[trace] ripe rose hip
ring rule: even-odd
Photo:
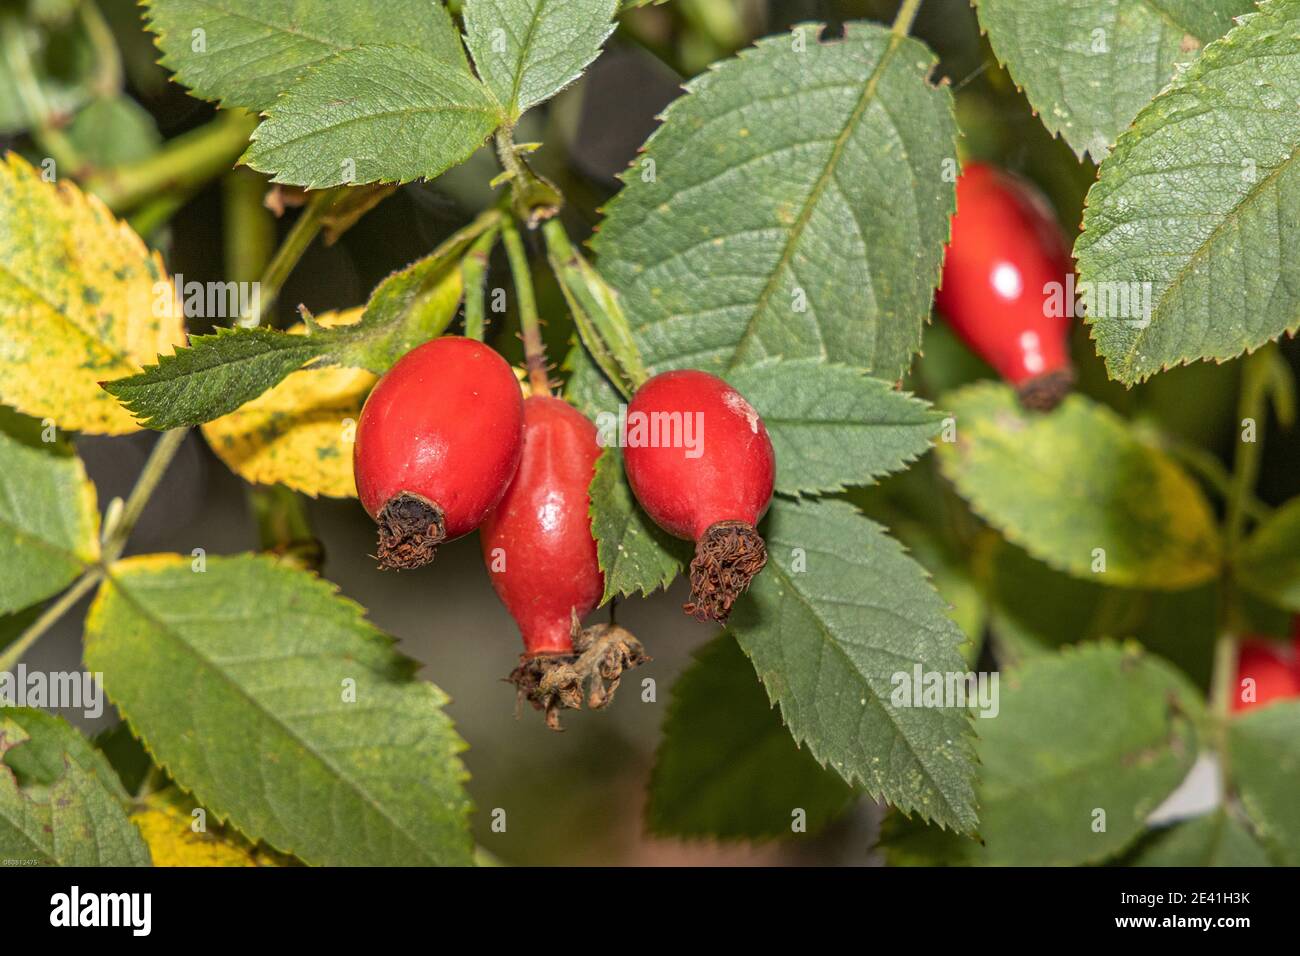
[[[1056,407],[1074,380],[1068,352],[1069,323],[1064,284],[1073,270],[1069,249],[1048,203],[1030,184],[986,164],[971,161],[963,170],[956,184],[957,204],[935,304],[950,325],[972,350],[991,364],[1002,378],[1017,388],[1024,407],[1046,410]],[[1044,286],[1056,282],[1056,302]]]
[[[382,568],[414,569],[433,560],[437,545],[473,531],[503,495],[518,466],[522,447],[523,401],[519,383],[506,361],[487,346],[471,339],[449,336],[429,341],[403,356],[378,382],[365,403],[355,434],[354,473],[360,502],[379,526],[378,556]]]
[[[603,593],[603,578],[591,529],[588,491],[600,451],[594,425],[567,402],[548,396],[534,396],[524,402],[524,450],[517,474],[497,507],[486,517],[480,530],[481,549],[495,590],[519,626],[524,644],[524,657],[573,653],[572,622],[595,609]]]
[[[1255,638],[1247,638],[1241,642],[1238,660],[1237,684],[1233,699],[1233,711],[1240,711],[1267,704],[1273,701],[1300,697],[1300,664],[1287,660],[1272,642]],[[1244,689],[1242,682],[1248,678],[1254,679],[1254,700],[1242,700]]]
[[[668,371],[650,379],[636,392],[628,408],[624,463],[631,490],[650,517],[669,534],[697,542],[691,569],[692,594],[684,609],[698,620],[726,621],[734,602],[766,563],[766,547],[755,526],[767,509],[773,493],[775,462],[773,447],[760,416],[739,393],[717,377],[699,370]]]

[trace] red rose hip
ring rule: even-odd
[[[1060,402],[1074,380],[1068,352],[1069,312],[1065,291],[1072,264],[1069,249],[1047,201],[1030,184],[984,163],[967,163],[956,183],[956,212],[951,221],[951,238],[946,251],[936,306],[964,342],[1018,390],[1023,405],[1046,411]],[[1055,298],[1044,288],[1051,282],[1060,291]]]
[[[1242,711],[1274,701],[1300,697],[1300,673],[1295,664],[1284,657],[1278,646],[1269,641],[1256,638],[1243,639],[1239,649],[1236,690],[1233,699],[1233,711]],[[1248,687],[1243,683],[1249,678],[1254,683]],[[1250,699],[1246,699],[1247,690],[1253,691]]]
[[[589,488],[600,451],[594,425],[566,401],[548,396],[533,396],[524,402],[524,449],[518,472],[498,505],[486,518],[480,530],[481,549],[495,590],[519,626],[523,639],[525,657],[573,653],[572,622],[594,610],[603,594],[603,576],[598,563],[589,512]]]
[[[755,526],[766,511],[772,497],[775,473],[774,451],[761,417],[737,391],[712,374],[691,370],[665,372],[650,379],[634,395],[627,411],[624,465],[632,492],[650,517],[669,534],[697,542],[691,567],[692,594],[684,609],[699,620],[726,621],[732,605],[766,563],[766,547]]]
[[[482,343],[451,335],[427,342],[403,356],[378,382],[365,403],[357,426],[354,453],[354,475],[361,504],[379,526],[378,557],[382,568],[414,569],[433,560],[437,545],[473,531],[502,497],[519,464],[523,440],[523,399],[518,381],[506,360]]]

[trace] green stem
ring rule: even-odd
[[[1248,506],[1259,474],[1263,425],[1266,408],[1274,345],[1269,344],[1244,360],[1236,423],[1239,429],[1248,418],[1254,423],[1254,442],[1238,441],[1227,499],[1224,529],[1224,544],[1228,567],[1221,584],[1220,631],[1215,649],[1211,691],[1213,726],[1223,794],[1228,795],[1231,777],[1228,726],[1231,715],[1238,663],[1238,643],[1242,624],[1237,606],[1236,585],[1232,563],[1246,529]]]
[[[1225,523],[1225,541],[1229,558],[1234,555],[1244,533],[1247,516],[1247,503],[1253,493],[1259,472],[1263,427],[1272,372],[1272,356],[1275,346],[1271,343],[1244,359],[1241,388],[1238,406],[1237,427],[1243,427],[1247,418],[1254,423],[1254,442],[1239,442],[1235,457]]]
[[[89,569],[66,591],[39,616],[0,656],[0,672],[11,672],[25,654],[72,606],[97,585],[102,576],[102,569],[97,566]]]
[[[518,228],[513,220],[507,217],[502,220],[501,232],[511,269],[517,295],[521,329],[529,381],[534,393],[542,395],[549,394],[550,388],[548,366],[532,282],[530,266]]]
[[[534,172],[521,156],[513,138],[513,128],[503,125],[495,134],[494,141],[498,157],[505,172],[505,177],[510,183],[513,208],[516,215],[531,227],[557,214],[563,201],[555,186]]]
[[[225,270],[228,279],[238,282],[250,282],[258,279],[274,255],[276,236],[275,218],[263,203],[267,186],[263,177],[249,169],[239,168],[226,174],[222,182],[223,204],[223,235]]]
[[[95,193],[115,212],[128,210],[164,192],[195,189],[231,168],[245,148],[257,121],[255,116],[241,110],[222,111],[207,124],[170,140],[156,153],[138,162],[100,171],[87,178],[83,184],[86,191]]]
[[[337,198],[337,190],[327,190],[313,195],[286,236],[259,279],[259,293],[239,320],[240,326],[258,326],[271,311],[287,278],[323,228],[325,216]]]
[[[487,274],[490,255],[498,237],[498,229],[493,227],[478,237],[466,253],[462,263],[462,282],[464,298],[464,330],[467,337],[481,341],[485,339],[485,303],[484,286]]]
[[[146,201],[135,209],[127,218],[128,223],[134,231],[147,241],[173,217],[194,195],[193,188],[182,191],[168,192]]]
[[[891,28],[891,32],[897,36],[905,36],[909,33],[923,0],[903,0]]]
[[[120,557],[129,537],[153,493],[188,433],[189,428],[178,428],[163,433],[156,442],[122,510],[120,518],[106,532],[101,561],[104,566],[110,565]]]

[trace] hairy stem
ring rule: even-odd
[[[490,255],[498,237],[498,228],[494,226],[478,237],[466,253],[462,263],[462,283],[464,299],[464,327],[466,336],[482,342],[485,336],[485,304],[484,285],[486,280]]]
[[[83,184],[86,191],[96,194],[114,211],[119,212],[130,209],[164,192],[192,190],[230,169],[246,147],[257,121],[255,116],[241,110],[223,110],[211,121],[203,126],[172,139],[156,153],[138,162],[99,171],[88,177]]]
[[[540,329],[540,321],[531,276],[531,267],[518,229],[513,220],[507,218],[502,221],[502,237],[513,276],[518,302],[521,330],[529,381],[534,393],[541,395],[549,394],[548,362]]]

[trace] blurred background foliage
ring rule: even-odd
[[[468,741],[478,842],[505,863],[872,862],[879,810],[863,800],[824,832],[760,846],[691,844],[648,837],[642,823],[645,785],[673,679],[714,632],[680,615],[683,588],[619,607],[620,622],[635,630],[654,657],[605,714],[571,716],[564,735],[551,735],[530,712],[516,722],[512,691],[503,681],[519,649],[514,626],[493,595],[473,537],[444,548],[434,566],[399,576],[377,573],[370,558],[374,527],[353,500],[295,500],[286,492],[254,492],[222,467],[194,432],[138,528],[132,550],[225,553],[311,536],[323,555],[322,572],[367,609],[454,699],[450,711]],[[938,474],[932,456],[875,488],[849,493],[856,504],[885,521],[929,569],[970,642],[967,656],[985,667],[1011,664],[1062,644],[1108,636],[1135,637],[1208,687],[1216,613],[1214,588],[1163,594],[1108,588],[1068,578],[1006,543],[974,517]],[[169,81],[132,0],[0,0],[0,147],[19,150],[38,163],[48,155],[83,183],[107,167],[147,160],[164,144],[213,123],[214,110]],[[825,21],[831,35],[848,19],[891,20],[893,0],[676,0],[629,9],[605,52],[580,82],[525,118],[516,139],[543,143],[534,162],[566,195],[565,224],[577,240],[589,236],[624,170],[683,81],[756,39],[803,21]],[[1050,199],[1072,240],[1096,167],[1050,136],[992,56],[966,0],[926,0],[913,31],[940,54],[939,77],[954,90],[965,155],[997,163],[1034,181]],[[496,159],[486,150],[436,181],[400,187],[332,245],[317,239],[288,280],[273,314],[287,326],[299,302],[316,313],[360,305],[381,278],[421,256],[492,201]],[[261,203],[266,182],[242,168],[140,198],[122,212],[185,280],[249,279],[293,223],[293,210],[276,219]],[[1145,437],[1177,456],[1215,492],[1236,439],[1234,409],[1239,363],[1176,368],[1131,391],[1109,381],[1081,325],[1072,342],[1080,389],[1142,425]],[[957,385],[992,374],[941,325],[932,325],[906,386],[932,400]],[[127,492],[154,438],[153,434],[79,441],[102,503]],[[1260,497],[1270,505],[1300,493],[1300,442],[1265,440]],[[559,364],[571,346],[574,331],[548,269],[535,274],[550,356]],[[80,615],[72,615],[28,657],[32,667],[75,668],[80,655]],[[489,338],[513,361],[522,359],[515,317],[490,314]],[[1260,633],[1283,636],[1287,619],[1262,605],[1252,615]],[[0,647],[20,631],[31,615],[0,619]],[[508,287],[504,261],[493,260],[488,288]],[[1300,348],[1289,338],[1281,346],[1292,367],[1300,371]],[[113,718],[94,724],[68,713],[88,733],[107,729]],[[505,810],[505,833],[492,830],[496,809]]]

